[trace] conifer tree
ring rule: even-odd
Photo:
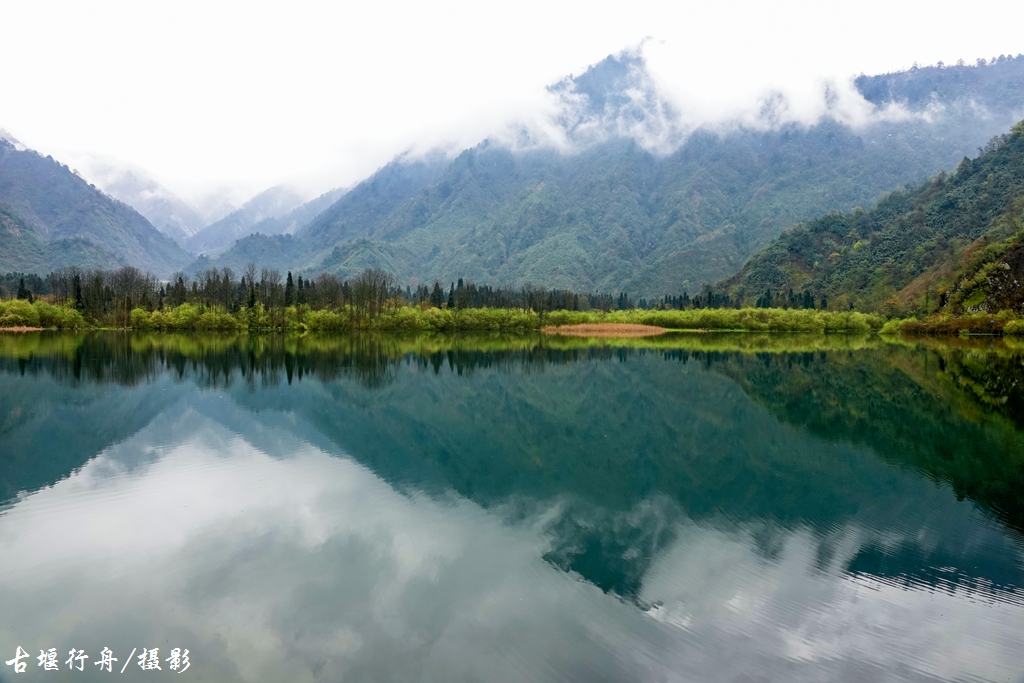
[[[76,273],[73,277],[72,282],[74,301],[74,308],[79,311],[84,310],[84,303],[80,275]]]
[[[284,302],[286,307],[291,306],[294,301],[294,297],[295,287],[291,271],[287,272],[285,291],[284,294]]]
[[[440,309],[444,302],[443,291],[440,286],[439,282],[435,281],[430,297],[430,302],[433,307]]]

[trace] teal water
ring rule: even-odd
[[[94,665],[105,646],[124,664],[144,648],[188,648],[195,681],[1022,681],[1024,674],[1024,349],[993,341],[903,344],[841,338],[693,336],[616,344],[538,340],[245,337],[0,335],[0,663],[22,648],[31,655],[24,676],[0,666],[0,681],[46,677],[35,656],[56,647],[63,677],[94,681],[110,675]],[[63,665],[72,646],[91,656],[81,673]],[[131,661],[123,676],[152,677]]]

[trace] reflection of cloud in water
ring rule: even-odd
[[[513,524],[501,509],[487,511],[465,500],[400,494],[353,461],[331,457],[281,428],[267,435],[292,457],[277,460],[207,419],[189,411],[180,418],[193,438],[166,446],[150,427],[96,459],[70,478],[21,500],[0,518],[0,604],[4,605],[0,650],[81,647],[97,653],[105,644],[126,655],[133,646],[190,647],[201,680],[448,680],[792,680],[923,679],[974,675],[1004,679],[1014,674],[1015,639],[1024,629],[1024,611],[1011,604],[984,604],[942,591],[914,591],[841,577],[841,571],[818,570],[814,539],[799,531],[788,533],[778,554],[768,561],[745,534],[683,523],[643,580],[640,600],[659,605],[646,613],[544,562],[551,520],[542,513]],[[840,567],[860,546],[856,530],[848,530],[829,567]],[[929,674],[914,668],[927,659]]]
[[[851,525],[836,531],[832,540],[834,553],[826,567],[820,567],[820,538],[808,528],[787,532],[783,547],[770,563],[756,550],[751,534],[728,532],[684,524],[675,543],[655,562],[645,581],[641,599],[655,605],[648,612],[659,621],[674,624],[698,634],[718,633],[718,641],[754,636],[757,649],[807,663],[858,661],[876,665],[896,678],[909,674],[908,666],[944,680],[974,676],[984,680],[1007,680],[1024,667],[1020,659],[1020,635],[1024,630],[1024,610],[1019,603],[986,600],[981,594],[938,590],[909,590],[869,577],[844,575],[842,570],[866,542],[877,541],[877,533]]]

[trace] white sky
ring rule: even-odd
[[[911,66],[1024,52],[1024,3],[1015,0],[985,3],[861,1],[855,3],[619,1],[411,2],[156,2],[0,0],[0,125],[27,145],[72,164],[93,153],[141,167],[187,199],[224,185],[251,193],[280,182],[298,183],[311,192],[354,183],[408,147],[445,142],[471,146],[511,118],[525,117],[541,108],[544,86],[650,37],[644,52],[659,82],[701,112],[724,112],[772,87],[792,92],[819,86],[821,79],[890,71]]]

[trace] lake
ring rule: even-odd
[[[180,672],[188,649],[188,677],[204,681],[1024,681],[1024,346],[996,339],[902,342],[839,336],[683,335],[611,342],[531,337],[438,338],[53,334],[0,335],[0,662],[29,655],[0,669],[0,680],[47,677],[38,656],[55,647],[61,677],[97,681],[121,670],[135,678]]]

